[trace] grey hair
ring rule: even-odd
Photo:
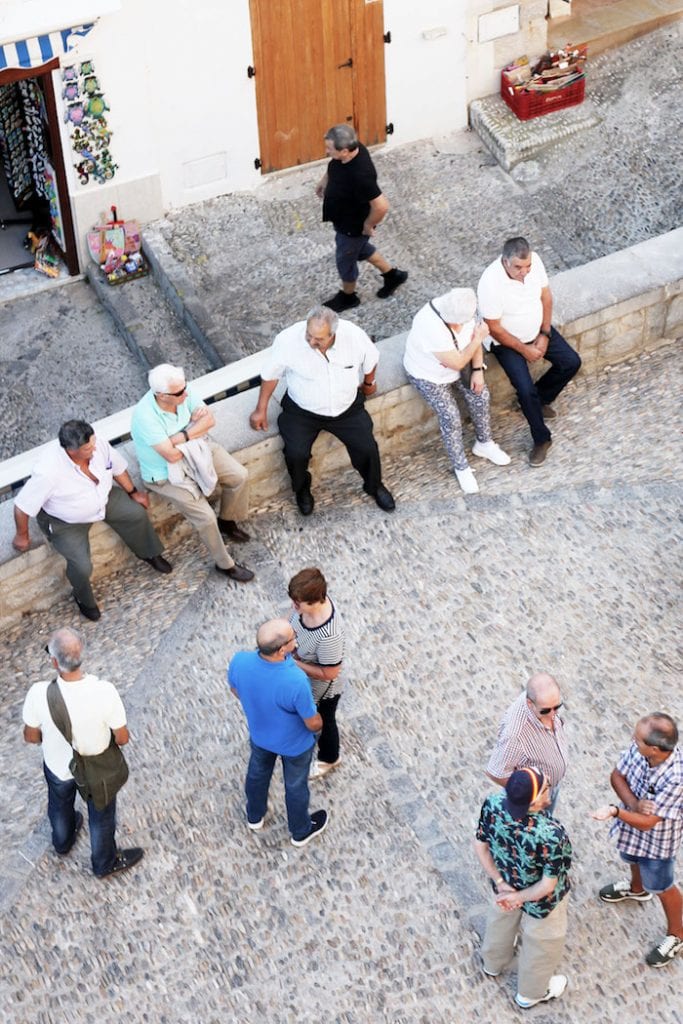
[[[358,148],[359,144],[354,128],[347,124],[341,124],[331,127],[323,138],[332,142],[336,150],[340,151],[344,149],[355,150]]]
[[[69,420],[62,424],[59,430],[58,437],[60,446],[66,450],[75,450],[88,443],[94,432],[93,427],[85,421],[81,420]]]
[[[316,305],[307,313],[306,320],[307,328],[313,322],[323,322],[327,324],[331,334],[336,334],[339,322],[339,318],[336,312],[324,305]]]
[[[656,712],[648,715],[640,721],[647,727],[645,743],[650,746],[654,746],[663,751],[673,751],[678,741],[678,728],[676,722],[670,715],[660,712]]]
[[[48,650],[51,657],[55,659],[60,671],[73,672],[81,666],[84,648],[84,642],[80,634],[74,629],[70,627],[63,627],[53,633],[48,644]]]
[[[509,263],[511,259],[515,258],[520,259],[525,259],[529,256],[531,249],[527,239],[521,236],[517,236],[509,239],[504,243],[502,253],[502,258],[505,262]]]
[[[167,392],[171,383],[181,380],[186,381],[186,376],[183,368],[174,366],[170,364],[161,364],[149,370],[148,377],[148,382],[150,388],[154,394],[162,394]]]
[[[292,629],[287,619],[279,618],[280,619],[269,620],[265,622],[258,628],[256,638],[258,652],[266,656],[274,654],[290,641],[290,633]]]
[[[472,288],[455,288],[447,293],[433,300],[433,304],[439,313],[448,323],[463,324],[473,319],[477,308],[476,294]]]

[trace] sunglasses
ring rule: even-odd
[[[167,392],[166,394],[171,397],[180,397],[185,393],[187,389],[185,384],[182,389],[176,392]]]
[[[552,707],[540,708],[538,710],[540,715],[546,716],[552,712],[552,711],[556,711],[563,707],[563,702],[561,702],[557,705]]]

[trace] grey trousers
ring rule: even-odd
[[[145,486],[151,491],[158,494],[178,508],[196,530],[218,566],[222,568],[231,568],[235,563],[227,549],[220,532],[216,515],[210,502],[220,495],[219,518],[230,520],[245,520],[248,514],[248,474],[246,469],[221,446],[213,441],[209,440],[214,465],[218,478],[217,487],[209,500],[200,493],[197,497],[187,488],[177,486],[166,481],[152,482],[145,481]]]
[[[514,944],[517,934],[521,932],[521,950],[519,955],[517,991],[526,1000],[540,999],[546,994],[550,977],[555,973],[563,954],[567,925],[568,893],[547,917],[541,919],[532,917],[521,910],[502,911],[495,902],[490,907],[482,949],[485,970],[498,974],[508,966],[514,955]]]
[[[89,607],[97,606],[90,582],[92,567],[89,539],[89,533],[92,523],[72,524],[51,516],[41,509],[37,516],[38,525],[51,544],[67,561],[66,574],[73,589],[74,596],[80,603]],[[146,511],[139,503],[130,499],[120,487],[113,486],[107,503],[104,520],[122,539],[138,558],[150,558],[163,552],[163,546],[150,522]]]

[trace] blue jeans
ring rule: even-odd
[[[52,840],[55,850],[61,854],[67,853],[72,846],[75,836],[76,813],[74,807],[77,790],[74,780],[60,780],[44,763],[43,767],[48,789],[48,816],[52,830]],[[113,866],[116,854],[115,832],[116,820],[116,797],[102,811],[98,811],[91,801],[87,801],[90,835],[92,868],[96,876],[106,874]]]
[[[551,434],[545,423],[542,412],[542,405],[550,405],[578,371],[582,360],[555,328],[551,327],[549,343],[544,357],[552,366],[535,384],[532,379],[529,368],[531,364],[520,353],[501,345],[492,346],[491,351],[498,360],[517,393],[522,410],[529,424],[534,444],[541,444],[551,440]]]
[[[245,790],[247,801],[247,817],[249,822],[256,823],[266,815],[269,786],[277,758],[281,756],[289,831],[294,839],[300,839],[307,835],[311,828],[311,819],[309,809],[309,792],[308,779],[314,744],[305,752],[296,756],[279,755],[258,746],[251,741],[251,754],[247,771]]]
[[[627,854],[620,851],[620,858],[629,864],[638,866],[643,887],[646,891],[657,894],[665,892],[674,885],[674,869],[675,857],[663,859],[654,859],[641,856]]]

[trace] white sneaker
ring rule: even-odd
[[[506,453],[492,440],[485,442],[476,441],[472,449],[472,455],[486,459],[499,466],[508,465],[511,461],[510,456]]]
[[[559,997],[564,991],[567,985],[567,977],[562,975],[555,975],[550,978],[545,996],[535,999],[527,999],[519,994],[518,992],[515,997],[515,1002],[522,1008],[529,1008],[540,1003]]]
[[[312,762],[308,780],[322,778],[335,768],[341,763],[341,759],[339,758],[333,763],[324,762],[317,760]]]
[[[455,474],[462,491],[466,494],[470,494],[479,493],[479,488],[474,473],[470,467],[463,470],[455,470]]]
[[[247,818],[247,828],[254,832],[262,830],[265,820],[265,815],[260,821],[251,823]]]

